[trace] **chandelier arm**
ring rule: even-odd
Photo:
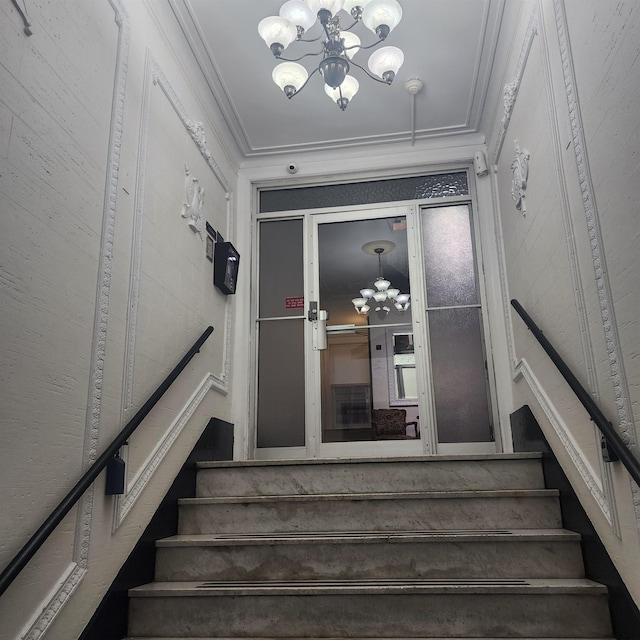
[[[384,39],[379,39],[379,40],[370,45],[366,46],[364,46],[360,45],[360,48],[364,50],[372,49],[381,43],[384,42]]]
[[[360,21],[356,20],[350,25],[350,26],[345,28],[341,28],[341,31],[349,31],[353,29],[358,23]]]
[[[354,65],[363,71],[372,79],[380,83],[387,85],[390,84],[385,81],[371,74],[367,69],[355,62],[351,58],[350,63],[350,64]]]
[[[317,67],[314,71],[309,74],[306,81],[301,85],[299,89],[294,92],[291,96],[292,97],[299,94],[302,91],[309,81],[314,74],[319,71],[319,67]]]
[[[316,42],[322,39],[322,34],[317,37],[312,39],[307,39],[301,38],[296,40],[297,42],[310,43]]]
[[[322,51],[314,53],[312,51],[311,53],[307,53],[297,58],[293,59],[288,59],[283,57],[279,57],[278,59],[285,62],[297,62],[303,59],[304,58],[312,56],[318,56],[323,54],[323,51]]]

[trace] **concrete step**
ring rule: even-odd
[[[585,580],[418,580],[278,582],[179,582],[155,583],[130,590],[130,636],[293,638],[308,637],[421,638],[429,637],[522,638],[604,638],[611,634],[605,586]]]
[[[538,529],[562,528],[557,490],[495,490],[491,491],[458,491],[312,495],[299,495],[181,499],[178,534],[314,532],[318,531],[404,531]]]
[[[175,536],[157,542],[156,581],[232,580],[305,580],[403,578],[419,579],[470,578],[580,578],[584,576],[579,534],[562,530],[505,530],[499,531],[385,532],[320,534],[316,533],[285,535],[191,535]]]
[[[196,496],[200,497],[345,493],[428,491],[447,490],[477,490],[540,489],[544,487],[540,454],[524,454],[422,457],[389,459],[361,459],[225,462],[199,463]]]

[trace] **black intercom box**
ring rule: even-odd
[[[230,242],[219,242],[215,244],[214,261],[214,285],[226,294],[235,294],[236,288],[240,255]]]

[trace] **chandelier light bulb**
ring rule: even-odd
[[[301,0],[290,0],[280,7],[279,15],[284,18],[297,27],[301,29],[303,33],[312,27],[316,20],[316,16],[306,3]]]
[[[344,4],[343,9],[351,15],[355,20],[360,20],[364,9],[371,0],[345,0]]]
[[[362,297],[367,299],[372,298],[375,292],[374,289],[368,288],[366,288],[359,291]]]
[[[276,84],[284,91],[289,99],[304,85],[308,78],[308,71],[301,65],[294,62],[283,62],[276,66],[272,73],[272,78]]]
[[[304,0],[314,14],[318,16],[322,20],[323,18],[320,12],[328,12],[328,19],[337,14],[343,7],[345,0]]]
[[[390,287],[391,283],[387,280],[382,277],[378,277],[374,283],[374,285],[378,291],[385,291]]]
[[[283,17],[277,16],[270,16],[259,22],[258,29],[259,34],[270,48],[276,58],[280,57],[282,51],[288,47],[292,42],[296,40],[298,32],[296,26]]]
[[[364,298],[356,298],[352,299],[352,302],[356,308],[357,309],[359,309],[366,305],[367,301],[367,299],[363,297]]]
[[[360,38],[355,34],[349,31],[341,32],[341,38],[342,38],[345,50],[344,52],[351,60],[359,50],[361,42]]]
[[[384,302],[387,298],[388,297],[386,291],[379,291],[374,293],[373,298],[376,302]]]
[[[395,288],[388,288],[386,292],[388,298],[393,299],[394,299],[400,294],[400,290]]]
[[[390,46],[386,46],[375,51],[369,58],[368,65],[371,72],[375,75],[381,78],[390,85],[404,61],[404,54],[398,47]]]
[[[402,8],[396,0],[371,0],[364,9],[362,16],[362,20],[366,27],[378,36],[383,41],[391,31],[395,28],[402,18]]]
[[[325,91],[330,98],[337,103],[341,110],[344,110],[349,102],[357,92],[359,88],[359,82],[352,76],[347,75],[339,88],[333,88],[327,84],[325,84]]]

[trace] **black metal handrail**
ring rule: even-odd
[[[71,490],[8,565],[0,575],[0,596],[1,596],[65,516],[82,496],[96,478],[105,468],[113,457],[127,441],[139,425],[195,355],[214,330],[210,325],[196,341],[185,355],[140,409],[126,425],[107,448],[86,471]]]
[[[517,300],[513,299],[511,303],[542,347],[549,356],[580,401],[604,437],[608,448],[612,450],[618,457],[636,483],[640,485],[640,463],[599,408],[591,396],[571,371],[569,367],[544,335],[541,330]]]

